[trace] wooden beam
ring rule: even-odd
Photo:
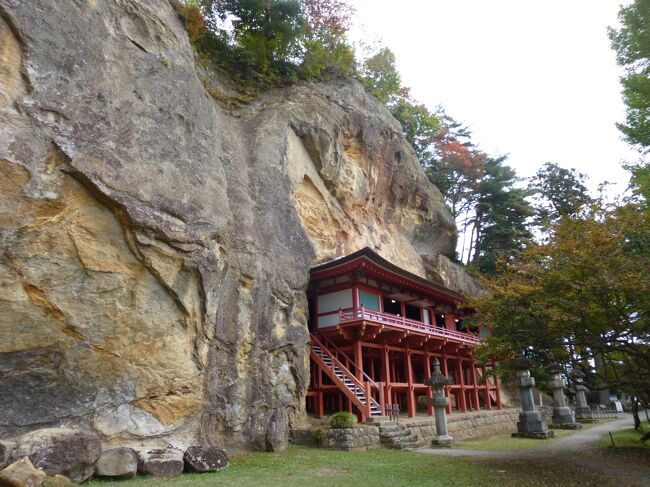
[[[425,363],[424,369],[425,381],[431,378],[431,360],[429,352],[426,352],[424,357]],[[429,416],[433,416],[433,407],[428,399],[432,397],[432,389],[429,385],[427,388],[427,412]]]
[[[414,417],[416,414],[416,410],[415,397],[413,385],[413,373],[411,356],[411,352],[408,348],[406,351],[406,371],[408,387],[407,394],[407,411],[409,417]]]

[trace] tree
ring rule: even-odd
[[[608,32],[613,48],[617,55],[617,63],[625,69],[625,74],[621,79],[624,101],[627,106],[626,113],[626,123],[617,125],[628,142],[646,154],[650,148],[650,34],[649,30],[650,20],[650,0],[636,0],[628,6],[621,6],[618,16],[621,26],[618,30],[609,27]]]
[[[349,28],[354,10],[344,0],[302,0],[302,5],[305,18],[304,52],[302,66],[304,76],[308,78],[321,76],[326,70],[332,70],[345,75],[353,75],[355,71],[355,59],[353,50],[347,41],[345,35]]]
[[[555,222],[562,217],[575,215],[586,205],[592,202],[585,184],[586,176],[573,169],[565,169],[555,163],[547,162],[537,172],[535,176],[530,179],[529,188],[538,195],[536,199],[537,219],[539,225],[545,227]]]
[[[494,158],[487,157],[484,164],[484,173],[476,188],[478,196],[475,213],[473,229],[473,264],[484,274],[495,274],[498,268],[497,263],[503,260],[511,260],[529,245],[532,238],[528,223],[534,212],[527,199],[531,191],[515,186],[520,180],[517,176],[515,170],[504,164],[506,156]]]
[[[477,299],[473,304],[477,311],[475,319],[493,326],[493,336],[487,339],[481,351],[484,356],[508,357],[522,352],[540,365],[559,360],[574,367],[590,370],[595,357],[601,358],[605,366],[591,373],[594,383],[623,388],[640,397],[650,398],[650,275],[647,271],[650,267],[650,219],[648,213],[635,204],[616,207],[607,207],[596,201],[589,209],[574,217],[564,217],[554,224],[549,242],[526,248],[517,259],[505,263],[501,273],[486,283],[489,293]]]
[[[432,159],[434,151],[436,139],[442,128],[442,124],[439,118],[435,114],[431,113],[425,105],[417,103],[417,102],[406,96],[398,99],[391,108],[391,113],[402,125],[405,138],[411,143],[421,164],[426,167],[427,163]]]
[[[389,49],[383,46],[373,55],[364,60],[359,66],[357,78],[368,90],[372,94],[383,103],[390,107],[396,98],[405,94],[405,90],[401,84],[401,78],[395,64],[395,54]]]

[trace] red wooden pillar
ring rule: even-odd
[[[447,358],[445,353],[443,353],[442,356],[442,371],[443,375],[448,376],[448,369]],[[451,405],[450,403],[446,406],[446,410],[447,414],[451,414]],[[445,389],[445,394],[448,399],[449,397],[449,389],[447,386]],[[457,406],[458,408],[458,403]]]
[[[429,352],[425,352],[424,358],[425,362],[424,373],[425,377],[425,381],[431,378],[431,365],[430,356]],[[428,386],[427,391],[428,391],[427,396],[427,413],[429,416],[433,415],[433,407],[428,399],[432,397],[432,388]]]
[[[391,387],[391,381],[390,364],[388,348],[384,344],[382,351],[382,368],[384,372],[385,392],[384,397],[387,405],[393,404],[392,398]]]
[[[356,372],[356,376],[358,380],[363,381],[363,364],[362,347],[361,342],[358,340],[354,342],[354,361],[357,367]]]
[[[496,396],[496,403],[497,409],[501,409],[502,408],[499,383],[496,374],[494,377],[494,381]]]
[[[485,366],[483,366],[482,368],[483,378],[484,382],[485,380],[485,397],[484,395],[486,407],[488,409],[492,409],[491,405],[490,394],[490,384],[487,375],[487,370]]]
[[[472,358],[470,363],[472,372],[473,384],[474,385],[473,390],[473,395],[475,406],[475,410],[477,411],[480,409],[479,404],[479,389],[477,381],[476,366],[475,360]]]
[[[409,417],[414,417],[416,414],[416,410],[415,397],[413,385],[412,355],[410,350],[406,348],[406,369],[408,389],[407,390],[407,409]]]
[[[466,412],[467,410],[465,391],[464,376],[461,357],[460,354],[457,354],[457,368],[458,374],[460,378],[460,408],[462,412]]]
[[[360,307],[359,304],[359,291],[358,287],[354,286],[352,289],[353,307],[354,308],[356,309]]]
[[[318,366],[316,366],[316,383],[317,393],[315,409],[316,416],[320,418],[324,416],[324,397],[322,385],[322,369]]]

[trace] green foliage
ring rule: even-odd
[[[636,0],[629,5],[621,6],[618,16],[621,24],[620,30],[608,28],[609,36],[612,44],[612,48],[616,51],[618,64],[625,68],[625,74],[621,79],[624,101],[627,106],[626,117],[626,123],[617,125],[629,142],[643,152],[647,152],[650,148],[650,34],[648,30],[650,23],[650,0]]]
[[[522,352],[541,365],[557,360],[590,370],[589,364],[597,357],[605,364],[598,372],[597,382],[627,388],[642,397],[648,397],[650,390],[650,272],[650,216],[637,206],[607,207],[597,202],[581,215],[563,217],[554,225],[548,243],[528,246],[517,259],[505,265],[500,275],[487,282],[489,293],[472,303],[477,310],[476,321],[492,324],[494,334],[487,339],[481,350],[483,356],[508,357]]]
[[[405,138],[411,143],[420,162],[425,164],[430,160],[433,155],[435,141],[442,128],[442,123],[438,116],[430,112],[426,106],[418,103],[409,97],[405,96],[395,100],[390,108],[393,115],[402,125]]]
[[[325,434],[323,428],[316,428],[312,433],[312,437],[315,443],[319,446],[323,444],[325,438]]]
[[[593,201],[585,185],[586,176],[573,169],[565,169],[554,163],[548,162],[536,172],[535,176],[530,179],[529,189],[536,194],[537,223],[544,229],[564,216],[576,216],[580,210]]]
[[[529,244],[532,238],[528,223],[534,212],[531,206],[525,199],[531,193],[527,190],[519,188],[515,186],[519,180],[513,168],[503,164],[507,157],[503,156],[498,158],[487,158],[484,164],[484,173],[477,187],[478,199],[476,207],[474,221],[476,240],[474,247],[474,263],[483,274],[496,274],[498,262],[513,259]]]
[[[383,46],[378,52],[364,60],[359,67],[358,79],[368,90],[372,94],[383,103],[390,106],[397,96],[404,90],[401,84],[401,78],[395,66],[395,54],[389,49]]]
[[[203,57],[223,69],[246,90],[257,91],[270,86],[294,81],[300,78],[308,79],[327,75],[333,72],[348,75],[355,74],[354,52],[347,42],[345,35],[349,25],[352,10],[344,0],[190,0],[174,4],[188,31],[190,42]]]
[[[332,415],[329,420],[329,424],[331,428],[335,429],[354,428],[357,424],[357,418],[354,414],[347,412],[339,412]]]

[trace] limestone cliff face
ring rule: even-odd
[[[447,259],[455,244],[456,229],[436,189],[429,184],[395,119],[353,80],[301,85],[267,93],[257,102],[231,113],[214,102],[199,79],[186,34],[172,8],[165,0],[24,0],[0,0],[0,437],[48,425],[63,425],[95,429],[108,443],[156,444],[203,442],[234,448],[263,447],[270,430],[276,434],[301,418],[309,374],[306,288],[309,268],[317,262],[345,255],[366,245],[409,270],[459,290],[473,293],[472,281]]]

